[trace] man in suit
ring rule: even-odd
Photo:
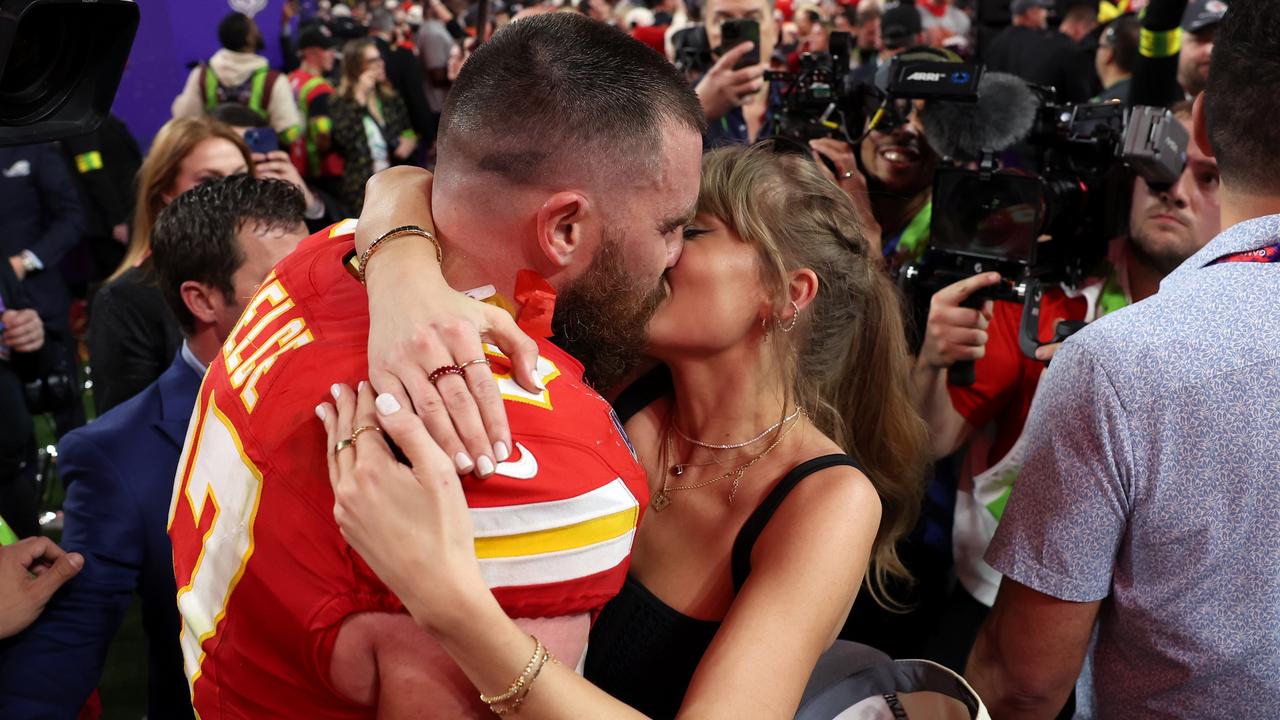
[[[89,425],[69,434],[61,441],[59,462],[67,490],[63,547],[84,555],[84,570],[51,602],[35,625],[0,646],[0,718],[72,718],[96,685],[112,639],[135,593],[140,594],[149,649],[149,718],[191,717],[190,700],[178,639],[179,627],[170,543],[166,531],[173,482],[189,420],[206,366],[213,360],[255,290],[276,263],[307,235],[302,195],[287,182],[236,175],[210,182],[182,195],[160,214],[153,235],[153,260],[164,296],[181,324],[186,340],[170,368],[154,384]]]

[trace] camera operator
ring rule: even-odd
[[[704,150],[727,145],[749,143],[772,134],[769,125],[770,106],[776,102],[763,75],[776,44],[778,29],[773,16],[773,0],[706,0],[703,10],[707,39],[712,52],[718,56],[715,62],[695,86],[708,126],[703,142]],[[730,20],[752,20],[759,24],[759,43],[744,42],[722,53],[722,30],[725,22]],[[754,50],[758,50],[760,63],[735,70],[737,62]]]
[[[982,619],[995,599],[1000,576],[981,560],[1025,457],[1023,427],[1045,365],[1057,346],[1042,346],[1034,360],[1023,355],[1018,344],[1022,305],[1005,301],[988,302],[981,310],[961,306],[972,293],[1002,281],[999,273],[985,273],[955,283],[934,294],[915,372],[918,409],[930,427],[933,459],[949,457],[968,442],[969,450],[960,469],[953,538],[958,586],[953,594],[941,645],[948,665],[960,669]],[[1155,191],[1140,177],[1134,180],[1129,213],[1129,234],[1112,242],[1107,260],[1078,289],[1062,286],[1047,290],[1041,303],[1039,338],[1052,336],[1058,321],[1090,321],[1157,293],[1161,279],[1207,243],[1219,231],[1218,172],[1215,162],[1192,144],[1180,180],[1165,190]],[[962,360],[976,360],[973,385],[964,388],[948,384],[948,368]],[[1185,105],[1174,112],[1183,125],[1190,126],[1190,108]]]

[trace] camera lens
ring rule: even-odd
[[[86,16],[100,13],[71,5],[35,5],[19,21],[13,44],[0,75],[0,124],[17,124],[36,121],[56,110],[74,86],[77,76],[84,70],[88,57],[87,49],[93,45],[85,35],[92,28]],[[69,9],[77,10],[74,20],[68,16]]]

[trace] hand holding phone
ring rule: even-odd
[[[722,25],[721,32],[721,44],[718,52],[722,55],[734,47],[748,41],[753,44],[753,48],[749,51],[735,64],[734,69],[738,69],[760,64],[761,60],[760,51],[760,26],[758,21],[747,19],[726,20]]]
[[[244,137],[246,143],[253,153],[266,154],[275,151],[280,150],[280,146],[277,134],[271,127],[260,127],[247,130]]]

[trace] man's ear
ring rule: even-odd
[[[1192,140],[1204,155],[1210,158],[1215,157],[1209,138],[1208,128],[1206,122],[1204,104],[1206,95],[1203,90],[1194,100],[1192,108]]]
[[[217,313],[225,303],[225,299],[222,293],[196,281],[189,280],[182,283],[180,287],[180,294],[184,304],[198,322],[211,324],[216,321]]]
[[[549,263],[557,270],[568,267],[582,250],[584,238],[581,225],[591,205],[583,194],[573,191],[561,191],[549,197],[538,210],[536,231],[539,247]]]

